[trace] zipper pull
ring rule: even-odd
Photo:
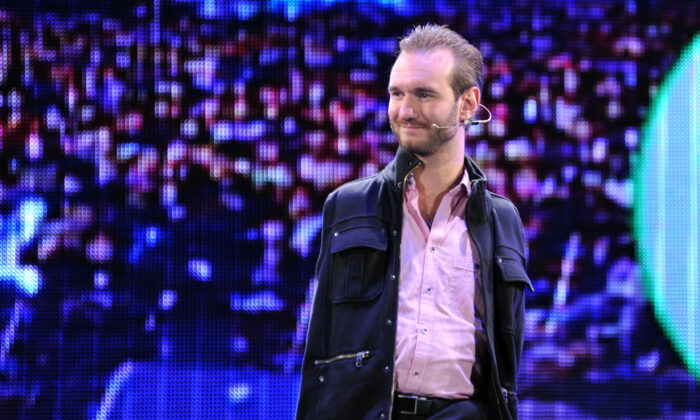
[[[369,351],[361,351],[363,352],[358,352],[356,356],[355,365],[357,368],[361,368],[363,365],[363,361],[364,359],[369,357]]]

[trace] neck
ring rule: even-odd
[[[424,192],[431,196],[441,196],[455,186],[461,180],[464,169],[464,157],[465,153],[463,132],[461,138],[456,138],[446,144],[435,153],[426,157],[418,156],[422,164],[413,172],[417,187],[421,196]]]
[[[418,205],[422,218],[431,224],[442,199],[447,192],[461,181],[464,168],[464,140],[460,139],[454,139],[446,144],[435,153],[427,157],[419,157],[422,163],[413,173],[418,193]]]

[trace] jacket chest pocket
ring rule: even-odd
[[[524,310],[523,301],[523,296],[524,288],[527,287],[532,291],[532,285],[523,265],[522,258],[516,251],[503,247],[496,248],[495,259],[495,269],[498,279],[496,286],[497,299],[501,330],[508,333],[514,333],[515,325],[515,319],[519,317],[519,312]]]
[[[330,250],[332,257],[332,282],[330,290],[331,302],[340,303],[367,302],[376,298],[381,294],[383,286],[383,277],[386,260],[387,240],[384,229],[376,227],[353,227],[332,234]]]

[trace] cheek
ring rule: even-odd
[[[396,119],[398,115],[398,107],[390,103],[387,109],[387,113],[390,120]]]

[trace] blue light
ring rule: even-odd
[[[567,165],[562,168],[562,177],[566,183],[569,183],[573,181],[578,171],[576,166],[571,165]]]
[[[16,283],[22,291],[30,295],[35,295],[38,291],[41,283],[40,276],[38,270],[34,267],[24,267],[20,268],[20,272],[18,278],[16,279]]]
[[[190,260],[188,264],[188,268],[189,274],[197,280],[202,281],[207,281],[211,279],[212,273],[212,266],[211,262],[205,259],[202,258],[198,259],[194,259]]]
[[[637,66],[635,62],[629,61],[622,64],[622,70],[624,74],[624,82],[626,86],[633,87],[637,85]]]
[[[229,386],[228,394],[229,398],[232,403],[241,403],[245,401],[250,398],[252,392],[251,387],[248,383],[236,383]]]
[[[246,239],[249,240],[253,241],[254,240],[258,240],[259,236],[259,234],[257,230],[255,229],[249,229],[246,234]]]
[[[373,49],[366,46],[362,48],[362,59],[364,63],[371,67],[376,67],[378,64],[378,60],[375,54]]]
[[[232,140],[234,136],[234,124],[229,121],[220,121],[220,122],[213,124],[210,130],[212,138],[215,143],[222,143],[227,142]]]
[[[537,102],[533,99],[527,99],[525,102],[523,112],[524,119],[526,123],[534,123],[537,118]]]
[[[35,200],[33,199],[23,202],[20,208],[20,217],[22,229],[22,239],[25,243],[31,240],[36,233],[39,222],[45,217],[46,211],[46,206],[44,202],[40,200]]]
[[[130,250],[128,255],[128,259],[131,264],[136,264],[140,262],[141,256],[143,252],[144,248],[142,243],[135,241],[134,245]]]
[[[239,293],[232,293],[230,300],[230,310],[254,313],[269,311],[278,311],[284,308],[284,303],[277,295],[274,291],[266,290],[244,295]]]
[[[18,210],[7,218],[0,218],[0,280],[8,281],[12,283],[21,291],[29,295],[36,295],[41,285],[41,275],[36,267],[20,265],[20,254],[23,246],[32,242],[38,231],[39,224],[46,215],[46,204],[40,199],[32,198],[21,203]]]
[[[251,1],[242,1],[237,4],[236,11],[237,16],[241,20],[248,20],[255,16],[259,12],[260,8],[259,5]]]
[[[204,0],[201,5],[200,9],[200,13],[203,17],[210,18],[214,18],[219,17],[220,13],[219,9],[215,0]]]
[[[263,49],[260,53],[259,58],[259,62],[260,66],[272,65],[278,62],[282,56],[282,52],[280,48],[267,47]]]
[[[292,117],[288,117],[284,119],[283,127],[283,131],[285,135],[291,135],[296,133],[297,131],[297,127],[296,120]]]
[[[300,12],[300,8],[298,4],[293,1],[289,1],[291,2],[288,2],[284,10],[285,10],[285,16],[289,22],[296,20]]]
[[[241,141],[257,141],[265,134],[268,129],[268,123],[259,119],[258,121],[244,122],[236,122],[234,125],[234,136],[236,140]]]
[[[160,297],[159,302],[159,307],[164,310],[171,310],[174,306],[177,301],[177,292],[173,290],[163,290]]]
[[[254,70],[252,67],[248,66],[240,66],[239,70],[241,74],[241,78],[245,80],[249,80],[253,78],[254,76]]]
[[[140,146],[138,143],[125,143],[117,146],[117,159],[122,161],[130,159],[134,156],[139,152]]]
[[[160,229],[155,226],[151,226],[147,228],[145,238],[146,236],[146,244],[148,247],[152,247],[156,245],[160,236]]]
[[[231,343],[230,345],[232,350],[237,353],[243,353],[247,351],[249,346],[247,338],[244,336],[232,336],[230,339]]]
[[[96,289],[103,289],[107,287],[109,283],[109,278],[110,278],[109,274],[104,271],[100,270],[99,270],[94,273],[94,275],[93,282]]]
[[[321,215],[307,217],[301,221],[294,230],[291,241],[291,246],[303,257],[309,257],[312,249],[313,240],[320,230],[321,229],[323,220]]]

